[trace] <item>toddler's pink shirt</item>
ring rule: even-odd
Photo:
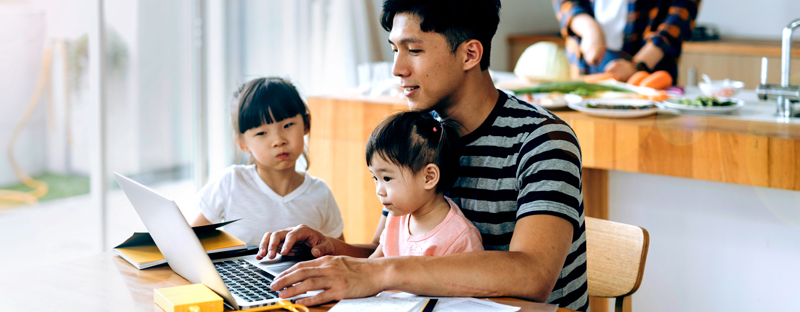
[[[477,228],[463,214],[457,205],[450,198],[445,197],[450,206],[450,211],[444,220],[432,230],[424,234],[413,236],[409,235],[408,224],[410,215],[399,216],[388,215],[385,228],[381,234],[380,241],[385,256],[440,256],[458,253],[483,250],[481,235]]]

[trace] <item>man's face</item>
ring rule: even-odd
[[[413,110],[423,110],[438,106],[448,106],[455,101],[454,96],[465,73],[461,64],[458,60],[458,52],[454,54],[444,35],[434,32],[423,32],[420,28],[420,19],[416,14],[401,13],[395,15],[389,38],[394,54],[394,60],[393,75],[401,77],[401,85],[408,100],[409,108]]]

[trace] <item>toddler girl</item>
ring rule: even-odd
[[[457,128],[450,121],[440,122],[429,113],[412,111],[397,114],[384,119],[371,134],[366,147],[367,164],[375,182],[377,196],[388,212],[386,224],[380,238],[380,244],[370,258],[389,256],[440,256],[483,249],[481,236],[476,227],[465,217],[456,204],[444,195],[444,191],[454,183],[459,162]]]
[[[225,227],[226,231],[249,244],[258,245],[265,233],[284,229],[300,224],[305,224],[329,236],[342,238],[344,225],[339,209],[331,192],[324,181],[295,170],[296,161],[304,152],[304,135],[310,132],[310,115],[307,107],[292,84],[280,78],[259,78],[246,83],[235,95],[236,108],[232,110],[232,122],[236,135],[236,144],[243,152],[251,154],[250,165],[235,165],[228,168],[220,179],[210,182],[200,192],[199,211],[192,223],[193,226],[215,223],[227,220],[242,219]]]

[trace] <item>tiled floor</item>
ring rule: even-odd
[[[90,206],[90,197],[85,195],[51,201],[33,205],[0,210],[0,269],[0,276],[8,272],[32,267],[57,261],[71,260],[101,252],[100,243],[99,217],[96,208]],[[109,250],[126,239],[135,231],[146,231],[134,210],[120,189],[110,189],[107,198],[107,246],[101,250]],[[184,214],[193,217],[197,201],[195,185],[190,181],[177,181],[148,186],[167,197],[176,201]]]

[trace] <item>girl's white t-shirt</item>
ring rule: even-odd
[[[274,192],[259,176],[254,165],[234,165],[225,170],[221,178],[201,188],[198,209],[211,223],[240,219],[235,223],[225,226],[224,230],[249,244],[259,245],[265,233],[277,231],[304,224],[328,236],[339,238],[343,232],[344,226],[340,211],[331,191],[323,180],[305,174],[303,183],[295,190],[283,197]]]

